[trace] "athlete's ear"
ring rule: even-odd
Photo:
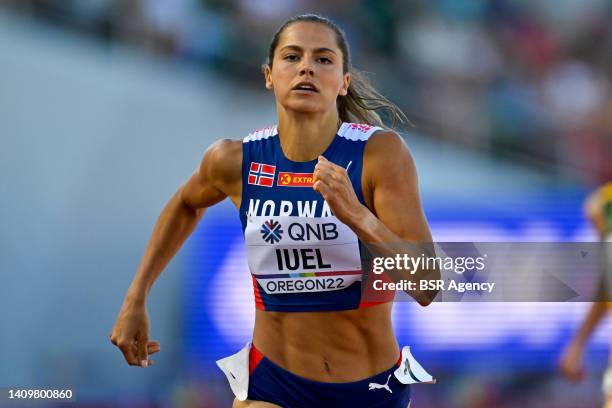
[[[273,88],[273,86],[271,74],[271,70],[270,66],[266,64],[264,69],[265,81],[265,85],[267,89],[272,90]]]
[[[350,78],[350,73],[346,73],[343,77],[343,85],[340,90],[339,93],[340,96],[346,96],[348,93],[348,89],[350,85],[350,81],[351,77]]]

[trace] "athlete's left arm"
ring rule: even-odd
[[[321,157],[315,169],[315,181],[314,188],[322,194],[336,217],[351,228],[365,245],[375,246],[378,252],[384,252],[385,245],[391,244],[389,251],[397,252],[399,243],[405,243],[403,252],[417,257],[422,254],[421,248],[432,255],[432,237],[420,203],[416,167],[406,145],[397,133],[390,131],[379,131],[370,138],[365,147],[362,180],[363,194],[367,207],[360,203],[353,189],[345,169],[332,163]],[[411,291],[410,294],[422,305],[430,304],[438,291]],[[411,277],[417,280],[427,274],[426,279],[439,279],[439,271],[425,271],[421,270]],[[395,256],[392,252],[387,256]]]

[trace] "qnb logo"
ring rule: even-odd
[[[279,242],[282,238],[283,231],[281,225],[278,221],[271,220],[264,222],[260,230],[263,240],[272,244]]]

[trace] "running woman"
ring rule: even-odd
[[[585,214],[595,228],[604,244],[604,253],[598,297],[589,310],[576,334],[564,351],[560,359],[559,365],[561,373],[572,381],[580,381],[584,378],[583,357],[588,340],[601,320],[606,316],[609,309],[612,305],[608,300],[610,299],[609,280],[612,273],[612,262],[610,248],[612,241],[612,182],[609,182],[589,195],[585,202]],[[604,408],[612,408],[612,359],[603,379]]]
[[[152,284],[195,227],[207,208],[229,197],[240,213],[255,296],[256,316],[252,342],[236,354],[218,361],[235,395],[234,408],[293,407],[405,407],[410,403],[410,383],[434,381],[411,356],[408,346],[400,350],[391,325],[391,302],[369,302],[361,297],[360,244],[431,243],[431,235],[421,207],[415,166],[407,147],[397,133],[383,129],[377,109],[389,109],[395,119],[402,119],[403,113],[368,84],[351,66],[349,48],[344,34],[331,20],[315,15],[301,15],[288,20],[273,37],[265,66],[265,86],[275,94],[278,125],[254,131],[242,140],[220,140],[208,148],[198,169],[170,200],[161,213],[111,333],[111,341],[120,348],[128,364],[146,366],[154,362],[147,357],[160,349],[159,343],[150,341],[146,299]],[[422,306],[432,302],[435,292],[410,292]]]

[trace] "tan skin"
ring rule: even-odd
[[[583,365],[584,352],[590,337],[599,323],[607,314],[609,309],[612,305],[610,302],[598,301],[593,303],[574,337],[564,350],[559,360],[559,370],[564,376],[573,382],[579,382],[583,380],[585,376]],[[586,215],[602,240],[604,237],[605,228],[604,205],[608,199],[603,192],[604,186],[589,195],[585,201],[584,210]],[[604,408],[612,408],[612,395],[607,395],[604,404]],[[602,281],[600,291],[605,291],[606,289]],[[609,182],[607,188],[612,188]],[[604,298],[605,294],[600,294]]]
[[[274,91],[276,98],[280,142],[285,156],[294,161],[319,160],[315,168],[313,188],[323,196],[338,219],[351,228],[363,242],[396,242],[400,239],[413,242],[431,242],[431,235],[420,204],[415,166],[406,146],[396,132],[380,131],[371,137],[365,148],[362,178],[362,188],[366,206],[359,202],[345,170],[320,156],[335,136],[340,122],[335,102],[338,95],[344,95],[350,83],[350,75],[342,72],[342,55],[332,30],[321,24],[298,21],[284,30],[275,53],[272,68],[266,67],[266,87]],[[257,310],[252,343],[273,362],[302,377],[323,382],[349,382],[369,377],[392,367],[399,355],[399,348],[394,335],[391,320],[391,302],[373,307],[345,311],[288,313]],[[172,198],[161,213],[135,277],[129,289],[111,335],[111,341],[120,348],[129,365],[139,365],[160,345],[148,341],[149,329],[145,300],[154,281],[197,224],[206,208],[228,197],[239,209],[242,196],[242,141],[220,140],[207,150],[199,168]],[[277,405],[256,401],[234,401],[234,407],[245,408],[275,407]],[[314,83],[318,92],[303,93],[291,89],[305,79]]]

